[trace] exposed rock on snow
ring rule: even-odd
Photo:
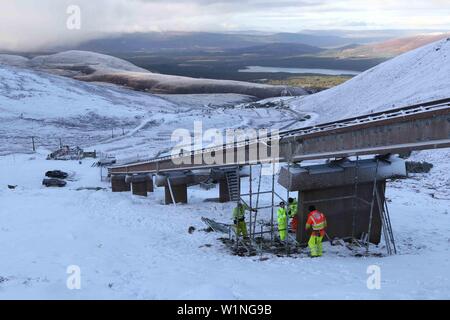
[[[154,73],[136,66],[126,61],[107,55],[84,51],[68,51],[51,55],[39,56],[27,61],[26,58],[0,55],[0,63],[32,68],[64,76],[75,78],[79,80],[107,82],[126,86],[135,89],[149,91],[154,93],[177,94],[232,93],[255,96],[260,99],[279,96],[287,93],[286,88],[291,95],[304,95],[309,93],[305,90],[298,87],[273,86],[246,82],[225,80],[200,79]]]

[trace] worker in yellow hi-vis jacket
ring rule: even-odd
[[[280,206],[277,212],[278,227],[279,235],[281,241],[285,241],[286,239],[287,234],[288,230],[288,215],[286,209],[285,202],[283,201],[278,205]]]
[[[244,204],[240,201],[239,200],[237,207],[234,208],[233,213],[233,221],[236,229],[236,233],[238,237],[239,236],[247,237],[247,228],[245,220],[245,211],[247,210],[255,212],[258,210],[254,209],[250,209],[246,204]]]

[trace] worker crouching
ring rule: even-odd
[[[311,257],[318,257],[322,256],[323,247],[322,246],[323,237],[325,236],[325,228],[327,227],[327,223],[325,215],[321,212],[317,210],[315,206],[310,206],[309,209],[310,212],[308,216],[306,225],[305,229],[308,230],[312,229],[311,236],[308,243],[310,250]]]

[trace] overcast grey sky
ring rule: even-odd
[[[67,43],[93,38],[103,33],[145,31],[233,31],[248,30],[297,32],[306,29],[349,29],[358,30],[381,29],[431,29],[450,30],[450,0],[95,0],[0,0],[0,49],[25,50],[37,49],[48,44]],[[71,5],[78,5],[81,11],[81,29],[69,30],[67,26],[68,13],[67,8]]]

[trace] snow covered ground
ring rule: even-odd
[[[304,253],[290,257],[265,255],[265,259],[233,256],[218,239],[222,235],[203,232],[202,215],[229,224],[232,206],[204,200],[218,196],[217,188],[207,191],[189,187],[189,205],[163,206],[163,189],[159,188],[146,199],[126,194],[111,193],[107,183],[101,182],[99,169],[90,167],[94,160],[58,162],[44,160],[46,155],[63,139],[63,143],[115,154],[120,160],[146,158],[171,149],[170,135],[176,128],[193,129],[193,121],[202,120],[204,128],[282,128],[294,120],[309,118],[303,125],[364,113],[405,103],[450,96],[448,74],[450,42],[444,40],[391,60],[343,85],[306,98],[291,97],[277,106],[247,104],[249,97],[241,95],[185,95],[161,96],[135,92],[109,85],[90,84],[19,68],[0,66],[0,244],[0,299],[24,298],[91,299],[196,299],[201,298],[224,299],[450,299],[450,175],[450,149],[414,153],[411,159],[418,161],[427,160],[435,165],[430,174],[417,174],[408,179],[389,182],[387,194],[399,255],[359,257],[345,247],[325,245],[325,256],[320,259],[311,259]],[[74,173],[66,188],[49,190],[41,185],[45,171],[59,169]],[[70,290],[66,288],[67,267],[72,265],[81,267],[81,290]],[[381,267],[381,290],[369,290],[366,285],[367,269],[371,264]],[[38,153],[31,153],[31,136],[37,136]],[[187,233],[190,226],[197,228],[193,234]],[[103,187],[98,192],[85,187]],[[18,185],[11,191],[6,185]],[[385,252],[380,245],[375,252]]]
[[[147,198],[133,196],[129,193],[112,193],[108,191],[76,190],[85,187],[109,187],[100,181],[99,169],[90,167],[92,161],[57,162],[44,160],[45,152],[41,149],[37,155],[12,155],[0,157],[0,244],[0,299],[26,298],[31,299],[201,299],[450,299],[450,233],[450,198],[448,179],[446,193],[434,198],[427,190],[437,178],[450,169],[449,164],[441,162],[429,175],[418,175],[415,180],[403,180],[390,183],[387,194],[399,252],[398,256],[372,257],[355,257],[349,249],[325,244],[324,258],[318,259],[307,258],[306,253],[289,257],[264,256],[268,260],[260,261],[259,257],[234,257],[219,240],[220,234],[203,232],[202,215],[230,223],[232,204],[205,202],[206,198],[217,197],[218,189],[206,191],[195,188],[189,188],[189,205],[163,206],[163,189],[159,188]],[[51,169],[62,169],[74,174],[71,182],[64,189],[48,189],[41,186],[44,171]],[[75,264],[81,268],[81,290],[70,290],[66,287],[67,267]],[[371,264],[381,267],[381,290],[369,290],[366,285],[367,269]],[[430,159],[431,154],[421,153],[415,158]],[[6,189],[6,184],[19,185],[15,190]],[[436,152],[443,156],[449,156],[450,150]],[[188,233],[190,225],[197,229],[192,235]]]

